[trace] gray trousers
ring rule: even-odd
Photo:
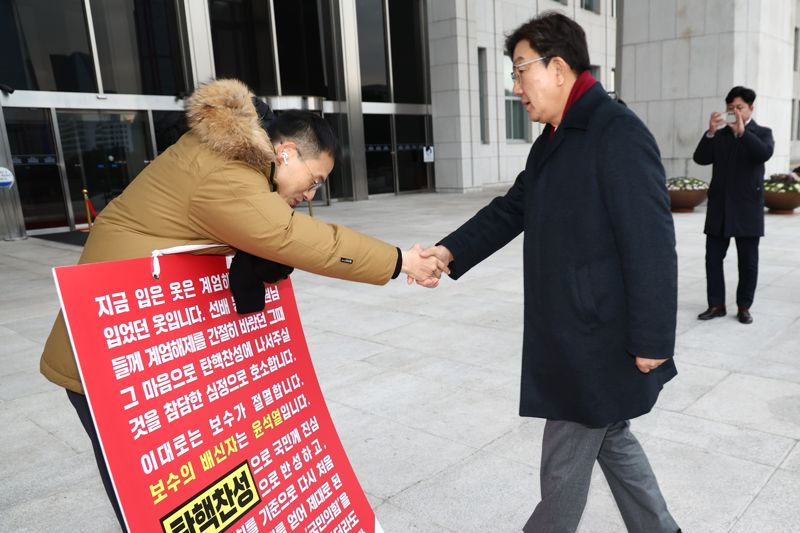
[[[575,422],[547,420],[544,431],[540,472],[541,500],[522,530],[526,533],[574,533],[578,527],[587,499],[594,461],[598,461],[604,473],[628,531],[632,533],[676,533],[680,529],[669,512],[647,458],[640,444],[630,431],[628,421],[619,422],[606,427],[591,428]]]

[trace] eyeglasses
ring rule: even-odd
[[[317,180],[315,177],[313,182],[311,186],[305,191],[307,192],[314,192],[324,185],[325,184],[324,180]]]
[[[513,82],[519,82],[520,78],[520,73],[528,69],[524,68],[520,68],[527,65],[535,63],[539,61],[543,61],[551,58],[546,56],[524,61],[520,63],[512,65],[513,69],[510,75]]]
[[[299,150],[296,147],[298,158],[303,164],[307,169],[312,180],[312,185],[304,192],[310,193],[314,192],[320,188],[325,184],[325,180],[316,178],[313,173],[304,160]]]

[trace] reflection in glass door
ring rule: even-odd
[[[26,230],[53,227],[65,227],[69,225],[69,217],[59,171],[49,111],[44,109],[14,108],[5,108],[3,111],[6,121],[14,170],[16,176]]]
[[[178,2],[130,0],[104,0],[90,2],[97,45],[98,60],[105,93],[179,95],[186,93],[187,84],[180,42]]]
[[[340,153],[335,162],[334,167],[327,180],[328,188],[331,198],[352,198],[353,194],[353,186],[352,181],[349,177],[351,172],[348,138],[348,118],[347,114],[341,113],[326,113],[323,117],[332,128],[336,137],[340,142]]]
[[[368,194],[394,193],[394,173],[393,169],[391,129],[390,123],[391,115],[364,115],[364,129],[368,186]]]
[[[386,52],[386,47],[383,0],[357,0],[357,27],[358,33],[359,55],[363,101],[373,101],[386,102],[390,101],[390,90]]]
[[[75,223],[86,223],[82,189],[87,189],[92,204],[98,212],[123,190],[149,162],[152,157],[149,139],[146,127],[147,117],[145,112],[61,111],[56,115],[66,170],[70,199],[75,217]]]
[[[98,86],[93,65],[83,0],[2,0],[0,4],[0,42],[2,49],[0,64],[1,82],[19,90],[61,91],[68,92],[97,92]]]
[[[242,80],[258,95],[273,95],[277,93],[269,3],[262,0],[215,0],[209,2],[210,28],[217,78],[234,78]]]
[[[425,20],[425,0],[389,0],[388,5],[391,42],[392,93],[394,102],[409,103],[429,103],[429,93],[427,89],[427,74]]]

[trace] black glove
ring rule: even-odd
[[[246,314],[264,310],[265,304],[265,293],[264,282],[272,284],[287,278],[295,269],[282,264],[254,256],[248,253],[238,250],[235,255],[230,267],[229,275],[230,285],[236,310],[240,314]]]

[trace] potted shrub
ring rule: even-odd
[[[666,185],[670,196],[672,212],[693,212],[695,207],[704,201],[707,195],[708,185],[705,181],[696,178],[684,177],[675,177],[667,179]]]
[[[764,192],[765,206],[769,209],[769,213],[776,214],[793,214],[794,209],[800,206],[800,177],[794,172],[789,173],[777,174],[772,175],[764,182]]]

